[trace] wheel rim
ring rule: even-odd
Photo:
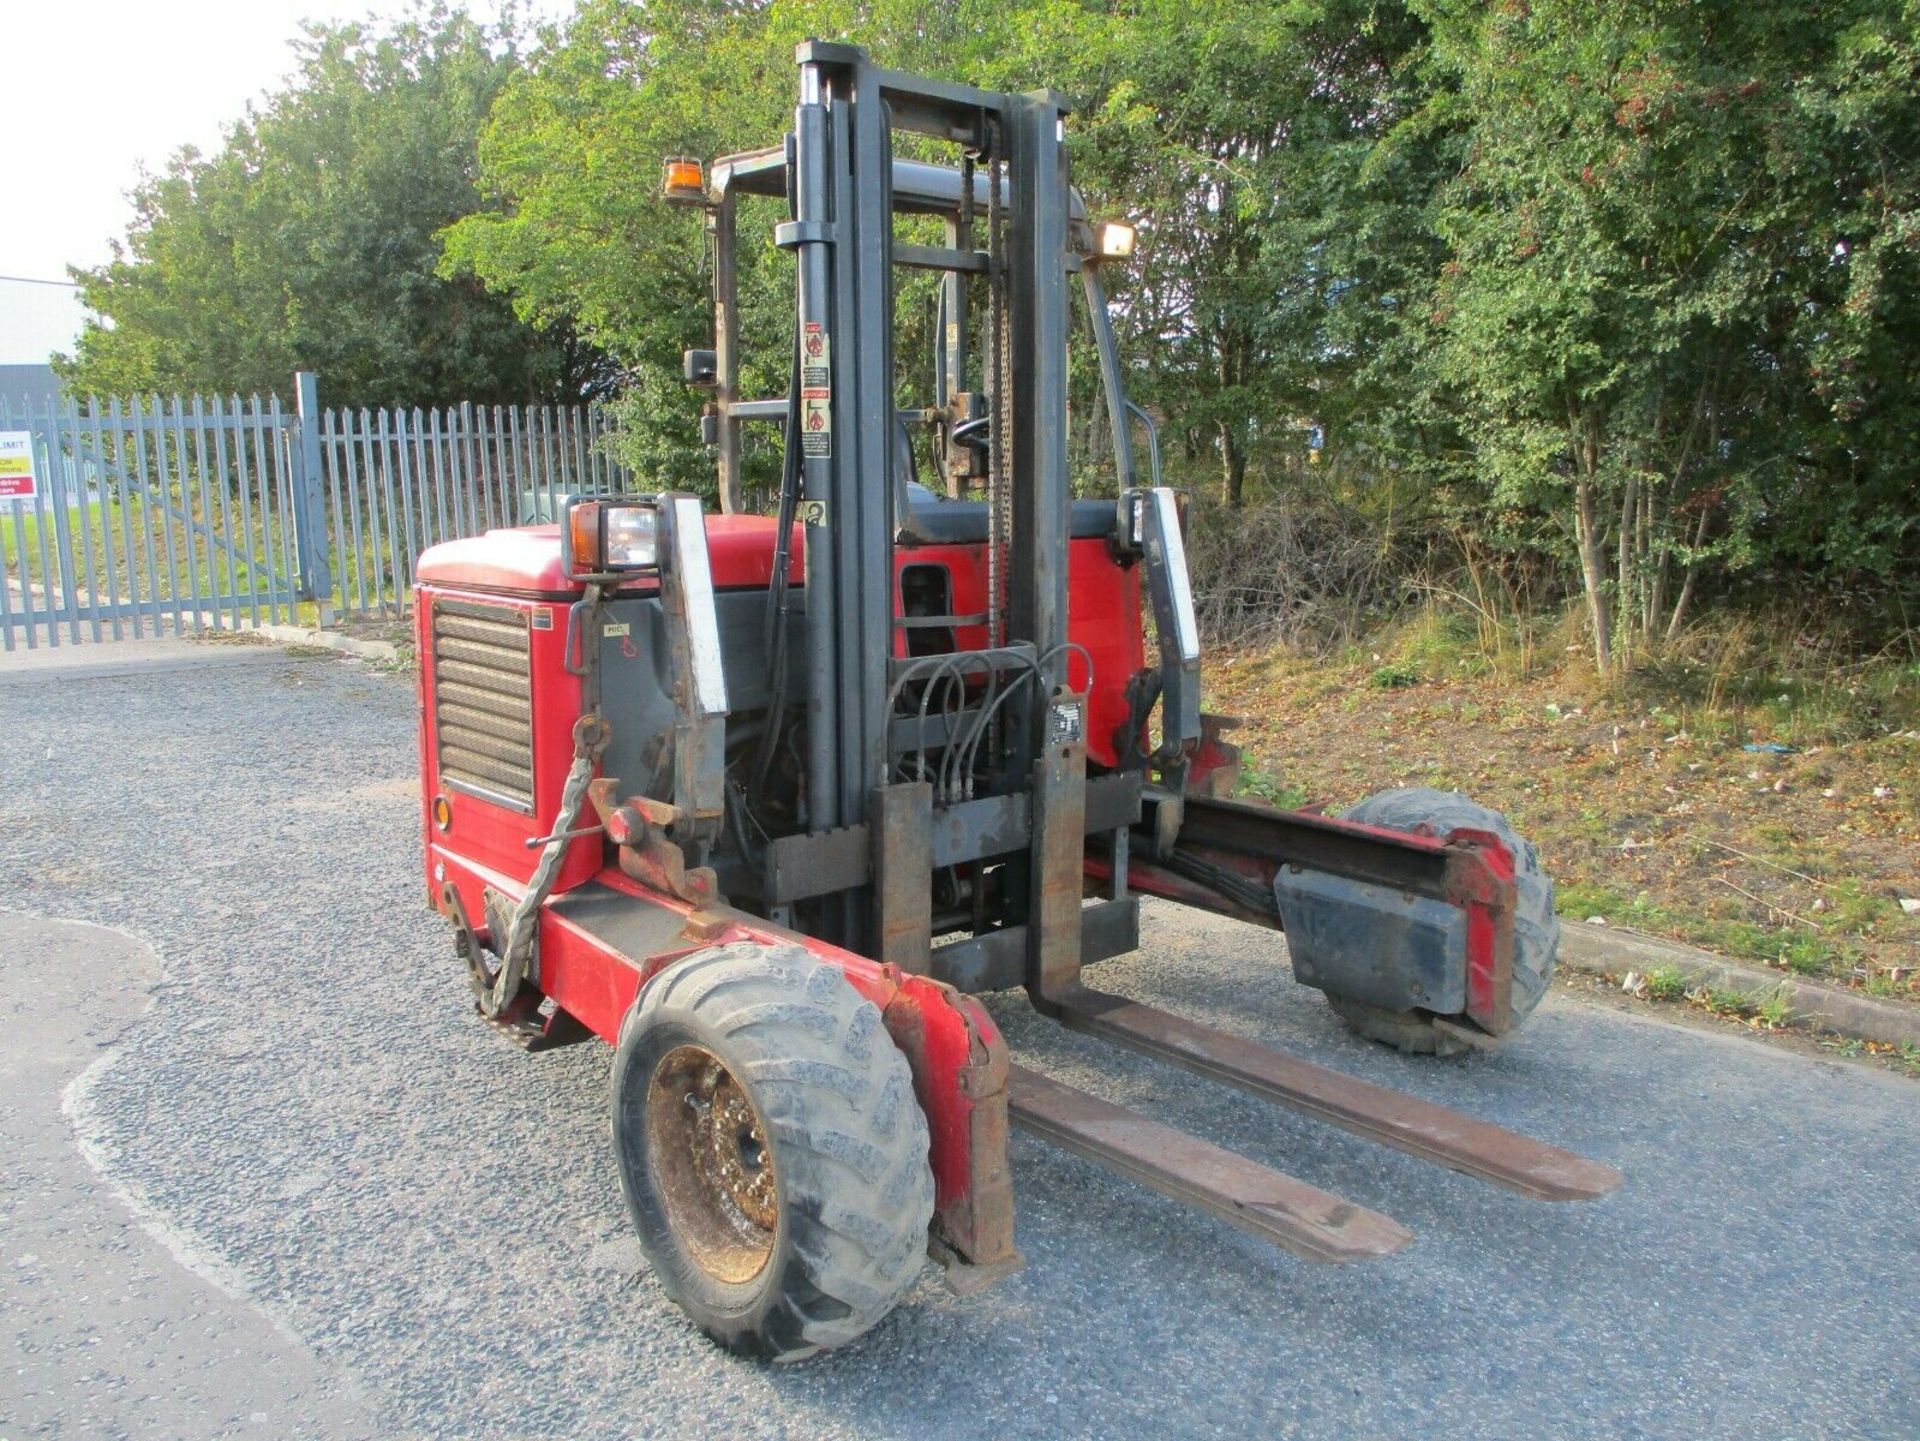
[[[663,1055],[649,1081],[646,1103],[649,1162],[671,1231],[697,1264],[716,1279],[736,1284],[749,1281],[765,1267],[775,1247],[779,1207],[777,1178],[763,1120],[748,1093],[713,1052],[689,1043]]]

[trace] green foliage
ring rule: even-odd
[[[1777,986],[1763,993],[1753,1002],[1753,1015],[1767,1030],[1782,1029],[1791,1021],[1793,1013],[1792,999],[1785,986]]]
[[[1656,966],[1646,974],[1646,994],[1649,1000],[1670,1002],[1684,999],[1688,983],[1686,974],[1675,966]]]
[[[1419,672],[1406,665],[1395,663],[1378,667],[1369,674],[1367,684],[1376,689],[1396,689],[1410,687],[1419,684]]]
[[[863,43],[885,64],[1014,90],[1049,85],[1074,96],[1073,171],[1093,213],[1139,221],[1136,258],[1108,276],[1131,390],[1160,419],[1171,480],[1218,494],[1227,508],[1310,497],[1378,528],[1363,550],[1407,565],[1464,548],[1484,623],[1581,595],[1587,633],[1603,670],[1669,644],[1708,600],[1742,582],[1764,588],[1901,576],[1920,555],[1908,457],[1920,415],[1920,38],[1920,0],[1628,3],[1304,0],[1257,7],[1221,0],[955,0],[935,8],[892,0],[586,0],[501,88],[477,152],[485,198],[447,231],[442,275],[480,280],[528,323],[572,327],[626,368],[625,458],[665,482],[710,485],[710,461],[693,442],[699,399],[677,382],[679,352],[710,339],[700,219],[657,199],[661,160],[772,144],[791,114],[794,42],[813,36]],[[777,205],[743,220],[741,327],[750,389],[779,393],[790,341],[789,262],[767,243]],[[1075,355],[1076,484],[1096,493],[1107,476],[1085,345]],[[903,369],[923,345],[926,276],[901,277]],[[1235,571],[1234,592],[1286,597],[1289,587]],[[1316,466],[1304,450],[1309,422],[1328,436]]]
[[[475,277],[512,299],[517,314],[531,323],[571,327],[618,360],[628,375],[617,442],[628,465],[663,484],[710,490],[714,481],[711,457],[695,444],[700,397],[679,381],[682,351],[711,343],[707,257],[699,213],[665,205],[659,195],[663,160],[684,155],[706,158],[776,142],[792,118],[795,44],[814,35],[856,38],[901,61],[954,69],[966,31],[955,17],[901,4],[729,4],[714,0],[583,0],[563,34],[548,30],[530,61],[503,89],[479,144],[482,181],[501,203],[462,217],[446,234],[442,274]],[[743,387],[758,395],[784,391],[791,334],[791,259],[771,246],[772,224],[786,215],[771,202],[747,201],[742,215],[739,263]],[[760,478],[771,474],[771,457],[761,454]]]
[[[289,82],[231,128],[216,155],[184,150],[135,192],[136,219],[107,266],[77,274],[85,304],[96,313],[62,372],[77,391],[111,394],[145,391],[285,391],[295,369],[315,370],[331,403],[425,404],[459,400],[498,402],[572,398],[606,379],[603,362],[562,328],[539,334],[471,277],[439,277],[441,229],[481,206],[474,180],[477,131],[517,59],[511,33],[436,7],[377,31],[361,24],[309,26]]]
[[[1446,251],[1425,316],[1407,312],[1419,348],[1438,361],[1436,399],[1458,411],[1463,499],[1500,515],[1555,517],[1573,541],[1602,668],[1638,639],[1678,632],[1703,564],[1738,570],[1783,561],[1835,572],[1890,571],[1911,546],[1914,518],[1905,456],[1891,436],[1920,420],[1910,379],[1920,355],[1916,291],[1920,188],[1908,158],[1920,131],[1918,8],[1885,0],[1773,5],[1636,3],[1602,8],[1570,0],[1490,8],[1436,0],[1415,6],[1433,27],[1424,105],[1395,138],[1448,158],[1429,213]]]
[[[1311,799],[1308,793],[1295,783],[1257,766],[1243,765],[1239,780],[1238,793],[1262,800],[1283,809],[1294,810],[1306,805]]]
[[[1306,472],[1306,426],[1317,420],[1337,426],[1362,393],[1354,381],[1381,307],[1391,304],[1399,242],[1383,186],[1362,181],[1368,150],[1398,115],[1392,69],[1419,39],[1419,24],[1399,8],[1327,0],[1270,7],[1209,0],[1129,6],[1036,5],[1012,28],[1017,45],[998,72],[1011,88],[1050,83],[1081,101],[1073,133],[1075,177],[1095,206],[1139,220],[1141,240],[1134,259],[1113,282],[1122,350],[1136,362],[1136,398],[1165,415],[1174,452],[1198,482],[1211,465],[1225,500],[1236,506],[1249,494],[1248,475],[1276,478]]]
[[[625,413],[630,462],[683,483],[704,481],[703,459],[687,445],[698,400],[676,389],[679,352],[709,339],[698,219],[658,201],[660,162],[676,153],[707,156],[770,143],[784,130],[792,103],[792,44],[811,35],[856,41],[890,64],[1017,90],[1049,85],[1075,96],[1075,176],[1095,215],[1127,215],[1141,225],[1136,259],[1111,279],[1123,353],[1133,361],[1133,394],[1162,416],[1175,475],[1217,478],[1233,504],[1247,493],[1247,476],[1305,471],[1305,427],[1344,392],[1329,381],[1355,369],[1368,324],[1345,315],[1378,306],[1379,234],[1355,232],[1343,205],[1372,141],[1394,112],[1383,101],[1387,63],[1419,33],[1407,16],[1388,21],[1366,4],[1300,4],[1269,11],[1218,0],[1109,9],[1039,0],[1010,4],[722,4],[715,0],[585,0],[564,35],[552,35],[500,97],[480,149],[483,178],[505,203],[463,220],[449,231],[445,267],[510,293],[525,318],[573,323],[639,377]],[[770,394],[785,382],[787,260],[765,244],[743,247],[741,316],[750,385]],[[922,306],[903,279],[900,314],[923,325]],[[1090,352],[1076,356],[1076,395],[1090,386]],[[1106,440],[1091,422],[1083,448],[1098,455]]]
[[[1707,988],[1701,1003],[1712,1012],[1734,1017],[1743,1017],[1753,1013],[1756,1005],[1754,998],[1739,990],[1730,988]]]

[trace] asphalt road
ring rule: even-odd
[[[603,1047],[524,1057],[470,1018],[443,924],[426,909],[418,862],[411,682],[349,662],[174,643],[142,665],[93,648],[94,672],[0,667],[0,900],[10,1104],[0,1250],[0,1435],[857,1436],[1913,1437],[1920,1434],[1920,1108],[1914,1083],[1555,995],[1503,1055],[1454,1063],[1412,1062],[1348,1038],[1316,994],[1292,984],[1273,937],[1168,908],[1151,911],[1142,954],[1101,968],[1103,986],[1255,1035],[1600,1157],[1627,1173],[1623,1191],[1591,1207],[1533,1204],[1049,1026],[1012,996],[993,1003],[1018,1053],[1052,1072],[1394,1215],[1418,1240],[1388,1261],[1332,1270],[1293,1259],[1022,1136],[1013,1148],[1026,1272],[980,1298],[953,1298],[932,1269],[890,1320],[853,1349],[777,1371],[718,1354],[661,1297],[630,1234],[607,1149]],[[99,923],[149,942],[34,924],[21,916]]]

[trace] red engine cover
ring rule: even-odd
[[[1069,640],[1084,648],[1093,670],[1076,654],[1069,663],[1069,681],[1075,689],[1088,688],[1088,756],[1091,763],[1110,767],[1116,763],[1115,734],[1127,719],[1126,683],[1145,664],[1138,566],[1121,563],[1105,539],[1072,539],[1068,554]],[[434,546],[421,556],[415,572],[422,586],[483,596],[571,602],[583,589],[564,576],[558,525],[499,530]],[[714,584],[718,589],[763,589],[771,582],[776,521],[762,516],[714,515],[707,517],[707,539]],[[902,612],[899,573],[916,565],[940,565],[949,571],[953,614],[978,614],[986,609],[986,549],[983,545],[951,544],[895,548],[895,613]],[[804,584],[804,527],[793,527],[790,582]],[[959,627],[954,642],[960,650],[986,646],[986,629]],[[617,592],[628,595],[652,593],[658,586],[653,577],[637,577]],[[906,655],[905,633],[895,632],[895,655]],[[549,712],[549,703],[542,695],[539,709]]]

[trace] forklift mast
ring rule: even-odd
[[[788,147],[717,163],[716,369],[724,498],[737,496],[738,421],[755,413],[734,396],[733,191],[788,189],[792,218],[776,228],[776,243],[796,255],[797,393],[789,398],[805,548],[806,828],[826,852],[832,833],[866,826],[876,882],[842,891],[820,931],[839,944],[924,972],[930,943],[929,874],[905,872],[900,857],[922,855],[937,806],[928,781],[895,779],[890,761],[897,700],[916,663],[895,659],[895,542],[913,535],[914,517],[896,439],[894,265],[944,270],[941,381],[949,428],[964,421],[966,281],[986,282],[987,346],[981,358],[986,400],[988,648],[968,653],[977,673],[1007,678],[994,718],[989,785],[999,798],[1029,798],[1029,845],[1004,863],[1003,924],[1025,923],[1030,967],[1055,944],[1077,956],[1085,750],[1083,697],[1068,689],[1068,274],[1082,265],[1069,236],[1073,207],[1062,124],[1068,106],[1057,94],[1007,95],[905,75],[873,64],[855,47],[814,42],[799,47],[800,98]],[[894,161],[894,131],[915,132],[960,147],[957,169]],[[895,209],[946,213],[949,247],[906,246],[895,241]],[[793,838],[786,859],[802,863],[805,843]]]

